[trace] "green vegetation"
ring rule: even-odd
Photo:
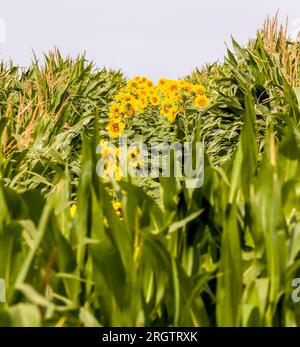
[[[109,106],[125,80],[120,72],[97,71],[80,56],[75,60],[63,59],[57,51],[47,56],[43,68],[35,61],[28,70],[21,71],[13,65],[0,67],[0,277],[6,280],[8,301],[0,304],[0,326],[300,326],[300,305],[291,300],[292,280],[300,276],[300,52],[299,43],[289,41],[283,28],[277,30],[276,21],[269,21],[245,49],[233,40],[233,51],[228,50],[225,63],[212,65],[187,77],[187,81],[204,84],[211,103],[197,115],[193,140],[203,139],[205,146],[205,176],[202,188],[186,189],[176,177],[162,178],[157,182],[161,196],[155,199],[131,178],[108,182],[98,177],[95,170],[98,159],[96,148],[105,130]],[[110,194],[112,190],[119,196],[122,208],[122,219],[114,210]]]

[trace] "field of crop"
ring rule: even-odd
[[[269,20],[245,48],[233,40],[233,50],[228,50],[224,62],[212,64],[178,80],[162,78],[156,83],[141,75],[127,80],[121,72],[98,70],[82,56],[64,59],[57,50],[47,55],[42,65],[35,61],[26,69],[0,63],[0,277],[5,285],[5,302],[0,303],[0,326],[300,326],[300,306],[294,280],[300,277],[300,43],[289,39],[284,27],[279,28],[276,19]],[[200,187],[188,187],[187,178],[179,177],[172,170],[167,178],[160,169],[158,176],[133,175],[145,167],[143,153],[137,142],[150,146],[156,143],[203,144],[204,180]],[[126,156],[131,174],[124,175],[118,140],[125,135],[130,148]],[[175,165],[174,151],[170,152],[170,162]],[[99,163],[103,166],[99,175]]]

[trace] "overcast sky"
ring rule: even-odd
[[[246,43],[249,37],[254,36],[257,28],[261,26],[266,16],[275,14],[279,8],[282,21],[289,14],[291,34],[300,28],[300,0],[254,0],[250,1],[232,0],[221,1],[211,0],[96,0],[1,0],[0,15],[0,56],[5,60],[11,57],[15,63],[25,66],[31,62],[33,48],[38,57],[42,57],[42,52],[47,52],[55,46],[59,47],[62,53],[74,56],[78,53],[86,51],[87,57],[100,67],[104,66],[123,70],[128,77],[138,74],[145,75],[156,80],[161,76],[175,78],[188,74],[196,67],[222,58],[225,52],[225,42],[229,42],[231,34],[240,42]]]

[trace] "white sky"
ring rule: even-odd
[[[161,77],[175,78],[188,74],[196,67],[222,58],[226,51],[224,42],[229,42],[232,34],[239,42],[246,43],[249,37],[254,36],[257,28],[261,26],[266,16],[275,14],[278,8],[282,19],[289,14],[290,24],[290,33],[300,29],[300,0],[254,0],[250,1],[234,0],[148,0],[25,0],[0,0],[0,57],[6,60],[11,57],[15,63],[25,66],[31,62],[33,48],[38,57],[42,57],[42,52],[47,52],[55,46],[59,47],[63,54],[77,55],[83,51],[87,51],[87,57],[100,67],[104,66],[122,70],[129,77],[138,74],[145,75],[155,80]]]

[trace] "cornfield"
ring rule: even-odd
[[[300,304],[293,300],[294,282],[300,275],[300,42],[289,40],[284,27],[279,28],[276,18],[268,21],[246,47],[242,47],[233,38],[233,50],[228,50],[224,62],[212,64],[176,81],[162,78],[157,85],[143,76],[127,80],[120,71],[99,70],[83,56],[63,58],[58,49],[48,54],[42,66],[35,59],[30,67],[21,69],[12,63],[0,65],[0,277],[6,284],[6,301],[0,304],[0,326],[98,326],[152,327],[207,326],[300,326]],[[155,142],[200,141],[204,144],[204,180],[202,187],[188,188],[179,177],[118,177],[119,164],[108,157],[117,149],[108,143],[116,144],[120,134],[125,134],[130,142],[141,141],[148,144]],[[108,158],[105,177],[99,177],[96,169],[100,156]],[[135,149],[129,154],[135,169],[140,167],[139,150]]]

